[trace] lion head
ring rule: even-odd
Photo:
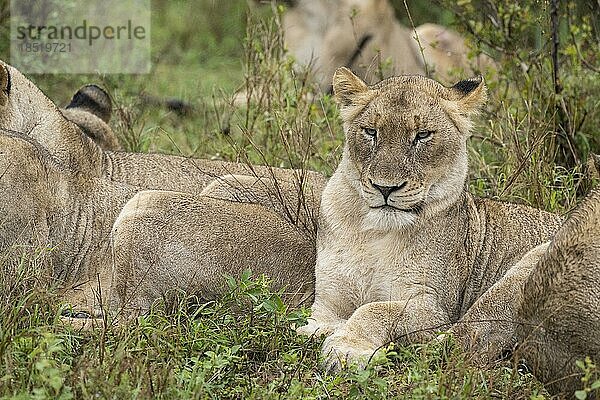
[[[9,134],[20,134],[28,136],[36,140],[61,162],[70,168],[88,171],[94,168],[90,154],[98,153],[98,146],[91,140],[95,140],[101,145],[105,144],[100,139],[114,137],[114,133],[102,118],[110,118],[110,103],[98,96],[92,100],[90,94],[90,87],[86,86],[79,91],[68,109],[64,111],[69,119],[65,117],[61,111],[48,97],[18,70],[0,60],[0,131]],[[90,106],[93,100],[98,101],[99,99],[105,102],[94,107]],[[114,141],[106,142],[110,145],[118,144],[115,136]],[[81,93],[88,94],[82,99]],[[100,90],[93,90],[94,94]]]
[[[419,216],[435,214],[457,201],[464,189],[468,169],[466,142],[472,125],[471,118],[486,101],[486,89],[481,77],[462,81],[451,87],[446,87],[426,77],[410,75],[389,78],[369,87],[348,69],[340,68],[334,73],[333,84],[335,95],[340,105],[340,112],[344,125],[346,140],[341,167],[350,179],[364,204],[366,224],[372,228],[387,229],[413,223]]]

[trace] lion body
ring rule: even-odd
[[[600,359],[600,346],[598,314],[600,310],[598,301],[600,284],[597,277],[600,272],[600,192],[596,188],[588,195],[559,229],[552,240],[533,249],[477,300],[462,319],[462,323],[454,326],[451,331],[462,346],[474,355],[474,359],[484,363],[494,361],[504,350],[516,348],[516,357],[525,362],[537,378],[548,385],[548,389],[553,393],[568,397],[583,386],[581,381],[584,371],[576,366],[576,361],[590,357],[593,363]]]
[[[330,367],[337,369],[346,357],[359,362],[387,342],[399,338],[420,341],[427,340],[461,321],[475,302],[531,249],[549,240],[560,224],[560,217],[529,207],[477,198],[465,191],[467,168],[466,143],[471,125],[470,117],[485,100],[485,89],[481,80],[463,81],[451,88],[446,88],[427,78],[412,76],[390,78],[370,87],[346,69],[339,69],[334,78],[334,88],[339,101],[346,134],[346,144],[341,163],[323,191],[317,241],[316,288],[312,320],[301,332],[311,334],[315,332],[328,335],[323,350]],[[509,289],[503,296],[509,299],[513,294]]]
[[[418,26],[414,29],[407,28],[398,22],[393,8],[388,0],[300,0],[283,15],[283,25],[286,46],[299,65],[312,67],[315,74],[315,78],[321,89],[326,90],[330,87],[331,77],[336,68],[343,66],[349,67],[368,83],[374,83],[385,77],[402,74],[428,74],[446,82],[450,81],[456,74],[468,74],[475,70],[481,71],[492,67],[493,63],[489,57],[482,55],[469,60],[468,56],[469,50],[461,36],[447,27],[429,23]]]
[[[520,294],[523,299],[518,310],[518,320],[526,323],[518,325],[517,336],[520,346],[517,352],[531,368],[536,377],[544,382],[549,382],[551,391],[568,395],[581,388],[581,378],[584,372],[576,366],[575,361],[584,359],[588,356],[596,363],[600,358],[600,321],[599,317],[600,275],[600,190],[596,189],[587,196],[561,227],[525,283]]]
[[[0,232],[1,251],[24,242],[54,249],[50,254],[56,277],[66,289],[65,298],[78,309],[95,309],[99,304],[96,294],[100,291],[108,296],[110,287],[127,287],[118,281],[134,273],[136,268],[155,268],[155,264],[115,266],[115,259],[132,261],[144,246],[156,251],[155,258],[166,257],[165,249],[175,249],[187,240],[189,251],[196,251],[205,264],[194,264],[181,253],[172,254],[179,262],[169,264],[171,277],[180,274],[179,284],[193,275],[187,273],[195,267],[200,271],[204,265],[206,274],[196,274],[188,286],[202,289],[201,280],[224,282],[226,272],[238,277],[247,267],[262,272],[265,266],[277,284],[284,282],[297,283],[297,274],[306,274],[307,283],[312,286],[314,257],[314,228],[312,212],[317,211],[324,178],[318,173],[163,155],[107,151],[71,121],[34,85],[17,70],[5,64],[0,64],[0,126],[2,130],[4,172],[0,181],[3,216],[11,223],[2,225]],[[239,221],[246,221],[246,230],[241,234],[256,247],[239,249],[232,245],[209,257],[201,257],[215,241],[216,237],[239,227]],[[158,299],[147,295],[178,289],[181,285],[163,287],[165,280],[154,280],[137,304],[149,304]],[[101,108],[93,107],[84,98],[66,109],[82,114],[86,113],[103,122]],[[263,266],[264,255],[257,241],[266,249],[274,243],[279,245],[278,258]],[[194,212],[170,215],[169,203],[178,204],[184,198]],[[149,229],[144,236],[128,234],[136,225]],[[157,243],[156,236],[167,231],[170,243]],[[184,226],[171,217],[189,221]],[[170,223],[171,231],[165,230],[165,221]],[[147,215],[156,215],[148,224]],[[233,258],[237,261],[235,269],[230,263]],[[18,166],[28,166],[22,172]],[[98,124],[87,124],[91,129]],[[302,257],[294,256],[305,251]]]

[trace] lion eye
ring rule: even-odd
[[[364,134],[370,137],[375,138],[376,138],[377,134],[377,130],[376,129],[363,127],[362,129],[363,129]]]
[[[434,132],[432,131],[418,131],[416,135],[414,141],[415,143],[419,141],[424,141],[431,137]]]

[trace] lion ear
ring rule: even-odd
[[[478,112],[487,100],[487,89],[482,76],[480,76],[460,81],[450,88],[451,94],[450,98],[458,103],[458,108],[460,112],[466,115],[472,114]]]
[[[90,84],[83,86],[75,93],[66,109],[76,108],[89,112],[98,117],[106,123],[109,123],[112,112],[112,102],[107,92],[100,87],[94,84]]]
[[[349,106],[356,105],[358,100],[362,97],[362,95],[368,91],[368,86],[358,77],[347,68],[345,67],[340,67],[335,72],[333,78],[333,89],[335,97],[341,106]]]
[[[0,63],[0,106],[4,106],[8,103],[8,99],[10,91],[11,82],[10,81],[10,75],[8,70],[6,66]]]
[[[450,88],[446,88],[446,94],[441,97],[445,99],[441,102],[457,127],[463,134],[468,135],[472,127],[472,118],[481,108],[485,103],[487,99],[487,90],[483,78],[480,76],[478,77],[460,81]]]

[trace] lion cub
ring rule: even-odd
[[[362,363],[386,342],[403,338],[414,341],[428,340],[460,319],[475,301],[530,249],[549,240],[560,224],[560,217],[529,207],[478,198],[467,192],[466,183],[468,169],[466,144],[472,124],[471,118],[486,101],[486,88],[481,78],[462,81],[449,88],[423,76],[397,76],[369,87],[348,69],[339,68],[333,78],[334,92],[339,103],[346,139],[342,160],[323,192],[317,240],[315,299],[309,324],[299,328],[299,333],[328,335],[323,350],[328,368],[339,368],[345,360]]]

